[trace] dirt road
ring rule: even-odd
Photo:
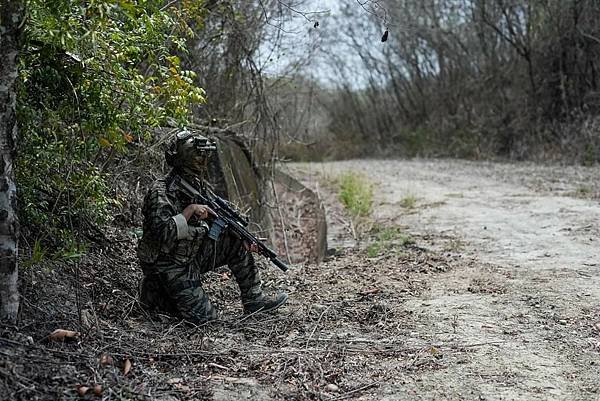
[[[403,302],[402,308],[410,318],[405,343],[422,350],[421,355],[432,354],[442,362],[434,369],[406,370],[407,363],[398,364],[396,378],[380,382],[376,390],[359,399],[452,399],[527,400],[600,399],[600,326],[596,329],[593,324],[600,321],[600,206],[598,188],[600,168],[568,168],[437,160],[433,161],[355,161],[300,165],[307,182],[326,181],[345,171],[361,172],[376,186],[376,220],[401,227],[415,238],[419,246],[464,259],[451,269],[430,278],[427,290]],[[402,207],[404,199],[412,199],[412,208]]]

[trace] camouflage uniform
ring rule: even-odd
[[[143,236],[138,245],[138,255],[144,274],[141,291],[141,302],[150,308],[157,308],[195,322],[202,322],[216,318],[216,312],[202,288],[199,279],[200,275],[220,266],[228,265],[240,288],[243,303],[260,298],[262,294],[259,273],[252,254],[247,250],[242,241],[226,230],[221,235],[217,242],[207,237],[208,225],[203,221],[191,226],[181,213],[187,205],[179,198],[177,193],[169,189],[169,183],[175,173],[171,172],[166,178],[157,180],[152,186],[144,200],[143,213]]]

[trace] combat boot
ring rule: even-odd
[[[196,313],[193,317],[188,319],[190,320],[197,324],[202,324],[210,322],[218,319],[218,314],[216,308],[212,307],[202,313]]]
[[[276,309],[283,305],[288,299],[288,295],[282,292],[274,296],[270,296],[264,295],[261,291],[261,293],[248,298],[244,298],[242,301],[244,309],[244,313],[248,314],[252,313],[263,312],[271,311]]]

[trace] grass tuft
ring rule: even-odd
[[[366,251],[368,257],[376,257],[388,252],[394,252],[395,250],[415,243],[414,239],[409,235],[405,234],[397,227],[387,227],[381,229],[376,233],[375,240],[367,247]]]
[[[373,186],[363,175],[351,172],[353,173],[344,173],[339,179],[340,190],[339,197],[340,201],[353,217],[366,217],[371,215],[373,206]]]
[[[592,188],[591,188],[587,186],[579,186],[576,191],[577,195],[582,196],[586,196],[592,193]]]
[[[415,208],[417,202],[417,198],[414,195],[410,194],[400,200],[399,205],[404,208],[407,209],[411,209]]]

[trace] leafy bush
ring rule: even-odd
[[[122,158],[149,139],[152,128],[164,125],[185,125],[190,118],[192,105],[205,102],[204,91],[194,84],[194,72],[182,70],[176,52],[185,52],[185,39],[191,32],[186,23],[190,18],[201,17],[202,8],[188,9],[184,7],[163,9],[163,2],[150,0],[145,2],[60,0],[49,2],[33,0],[29,3],[29,17],[25,32],[25,44],[21,59],[18,110],[21,140],[16,170],[20,193],[22,224],[35,234],[34,242],[57,247],[58,254],[79,254],[71,250],[81,248],[74,233],[87,227],[105,223],[111,219],[110,207],[118,203],[106,180],[111,174],[107,167],[114,158]]]

